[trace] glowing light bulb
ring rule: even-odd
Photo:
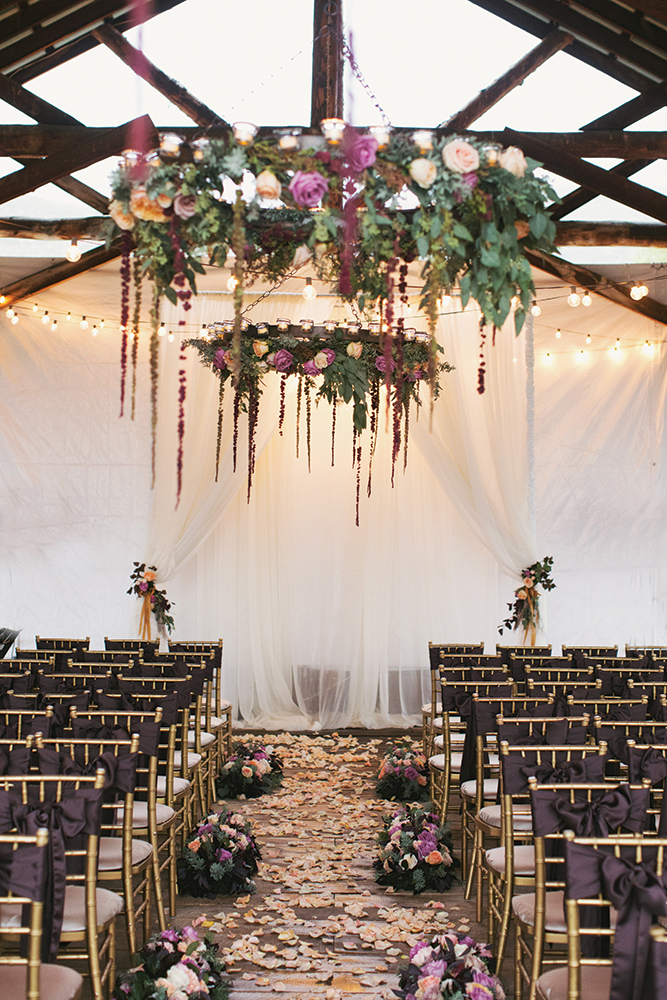
[[[51,323],[51,320],[49,316],[48,310],[46,311],[45,311],[41,319],[42,324],[47,325]]]
[[[233,275],[227,280],[227,288],[230,292],[234,292],[238,284],[238,279]]]
[[[579,306],[581,301],[580,297],[577,293],[575,286],[571,286],[571,292],[568,297],[567,301],[570,306],[574,308]]]
[[[653,352],[653,346],[647,339],[642,349],[646,354],[651,355]]]
[[[0,305],[4,305],[4,304],[6,301],[6,296],[4,295],[0,295]]]
[[[11,306],[7,309],[6,313],[6,317],[11,320],[15,314],[15,311]]]
[[[165,336],[166,332],[166,326],[164,322],[162,322],[159,327],[157,332],[158,336],[162,337]]]
[[[576,356],[576,357],[579,362],[583,362],[584,361],[586,356],[586,352],[582,349]]]
[[[14,314],[11,319],[12,326],[13,325],[17,325],[19,321],[19,316],[16,314]]]
[[[38,311],[38,307],[39,308],[37,303],[35,303],[32,308],[33,313],[35,313]]]
[[[585,291],[581,299],[581,304],[585,307],[589,307],[592,303],[592,298],[587,290]]]
[[[538,304],[536,299],[533,299],[531,310],[531,314],[535,317],[539,317],[541,314],[541,308]]]
[[[169,332],[168,336],[167,337],[168,342],[173,343],[175,339],[175,334],[174,336],[173,332]]]
[[[620,347],[620,340],[621,339],[617,338],[616,343],[614,349],[616,351],[618,351]]]
[[[89,325],[86,316],[83,316],[80,323],[80,328],[84,330],[88,329]]]
[[[97,337],[98,333],[98,329],[97,325],[93,325],[91,332],[92,337]]]
[[[451,295],[448,293],[444,293],[440,300],[440,309],[449,309],[452,305],[453,300]]]
[[[549,352],[546,352],[544,359],[544,360],[546,364],[550,364],[552,360],[551,356]]]
[[[589,333],[586,337],[586,344],[589,345],[590,345],[591,341],[591,337]]]
[[[639,287],[642,293],[642,297],[647,296],[649,293],[649,289],[643,280]]]
[[[67,261],[74,263],[80,260],[82,254],[81,250],[78,245],[78,241],[76,239],[72,239],[71,243],[65,254]]]
[[[638,284],[640,283],[636,283],[630,290],[630,294],[631,298],[635,301],[639,301],[643,296],[643,292],[642,287]]]
[[[50,328],[52,332],[56,332],[58,328],[58,322],[55,318],[51,324]]]
[[[104,329],[105,324],[105,320],[101,318],[100,323],[100,329]]]
[[[72,316],[70,311],[68,311],[66,318],[66,322],[71,322],[72,320]]]
[[[558,328],[555,333],[556,339],[561,339],[562,334],[560,328]]]
[[[510,304],[512,308],[517,308],[520,302],[520,300],[518,296],[514,295],[515,296],[512,296]]]
[[[317,291],[314,287],[312,283],[312,278],[309,277],[304,280],[306,281],[305,286],[302,292],[302,296],[305,300],[310,301],[314,300],[317,295]]]
[[[200,334],[200,338],[206,340],[210,339],[209,338],[208,333],[208,329],[205,323],[203,323],[201,327]]]

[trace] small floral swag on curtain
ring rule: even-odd
[[[151,640],[151,628],[150,617],[152,612],[156,618],[158,634],[162,637],[166,638],[167,633],[171,634],[174,627],[174,619],[170,612],[172,605],[167,598],[166,591],[158,589],[156,584],[157,572],[157,566],[151,566],[146,569],[146,564],[134,561],[134,570],[129,578],[134,582],[126,593],[135,595],[143,601],[139,628],[142,639]]]
[[[217,334],[214,344],[192,340],[203,363],[233,375],[235,422],[240,409],[247,409],[252,432],[259,404],[259,375],[270,367],[283,374],[298,373],[308,379],[324,375],[320,396],[333,403],[354,401],[355,434],[364,430],[379,371],[394,399],[394,464],[397,456],[400,421],[411,400],[418,396],[415,384],[426,373],[435,392],[439,368],[435,335],[441,296],[450,294],[458,280],[462,305],[475,298],[482,312],[481,325],[502,326],[514,302],[516,331],[520,330],[534,290],[525,248],[552,251],[555,227],[545,207],[558,197],[535,171],[539,165],[516,148],[429,132],[364,135],[340,122],[335,128],[322,126],[329,141],[313,136],[278,136],[253,143],[255,126],[236,127],[224,140],[198,139],[188,145],[175,136],[163,137],[161,149],[147,154],[129,151],[113,175],[110,216],[123,237],[121,324],[121,414],[125,395],[132,250],[136,293],[139,297],[142,274],[147,274],[154,284],[151,356],[153,440],[157,421],[158,308],[161,295],[188,311],[205,254],[210,264],[224,264],[231,249],[234,254],[234,319],[227,346]],[[331,348],[298,346],[296,339],[267,338],[255,327],[251,347],[243,338],[243,284],[257,276],[278,282],[293,272],[296,255],[306,246],[318,278],[335,286],[379,331],[372,346],[334,340]],[[429,326],[426,351],[407,339],[403,316],[396,316],[396,300],[407,302],[407,264],[423,259],[421,304]],[[185,370],[180,368],[177,494],[181,488]],[[408,190],[417,200],[417,209],[400,210],[400,196]],[[256,193],[247,203],[241,195],[241,183],[252,177]],[[227,178],[238,186],[233,204],[222,195]],[[254,460],[251,442],[248,461],[249,490]],[[132,356],[134,365],[138,326],[133,324]],[[484,390],[483,360],[479,377],[479,392]]]
[[[541,586],[546,592],[555,589],[556,585],[551,577],[553,562],[553,557],[546,557],[540,562],[536,562],[522,571],[522,578],[520,586],[515,590],[515,598],[512,603],[508,603],[508,608],[513,614],[499,626],[499,632],[502,636],[504,629],[517,630],[522,627],[524,631],[523,641],[525,645],[530,637],[530,645],[535,645],[537,631],[541,621],[540,614],[539,599],[542,595],[536,586]]]

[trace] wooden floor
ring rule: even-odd
[[[250,817],[263,858],[255,892],[242,898],[220,897],[214,900],[180,897],[175,925],[182,926],[203,915],[215,934],[231,980],[230,1000],[253,1000],[281,993],[303,1000],[341,1000],[349,995],[389,1000],[397,983],[397,972],[415,941],[448,928],[470,933],[478,942],[486,940],[485,927],[474,922],[474,901],[464,901],[462,885],[442,894],[393,893],[376,885],[372,865],[382,814],[396,806],[378,799],[373,788],[380,761],[391,741],[385,736],[340,734],[336,736],[272,735],[264,740],[273,744],[285,762],[283,787],[268,797],[230,803],[235,810]],[[124,932],[119,924],[118,969],[126,968],[131,960],[123,948]],[[512,955],[503,968],[502,979],[509,997],[512,993]]]

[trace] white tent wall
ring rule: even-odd
[[[274,431],[278,407],[267,413],[251,501],[246,504],[245,453],[240,445],[238,470],[210,529],[190,538],[167,585],[177,624],[176,638],[225,638],[225,691],[256,726],[383,725],[413,719],[426,688],[427,640],[494,642],[516,582],[499,550],[530,553],[526,492],[520,481],[527,478],[523,344],[507,328],[487,350],[487,392],[480,402],[475,391],[478,346],[475,317],[467,313],[441,332],[456,371],[441,378],[448,401],[458,394],[456,435],[445,435],[437,420],[445,408],[436,403],[433,438],[427,443],[427,406],[411,436],[408,469],[390,489],[388,441],[382,434],[373,466],[373,496],[366,498],[367,444],[362,461],[360,527],[354,525],[356,476],[352,468],[350,414],[338,408],[335,468],[330,468],[331,411],[327,404],[313,411],[312,473],[306,472],[304,415],[298,462],[295,456],[294,396],[288,394],[284,434]],[[136,634],[136,601],[125,594],[133,561],[160,549],[150,485],[149,390],[145,342],[140,349],[137,420],[119,419],[119,337],[116,324],[97,337],[61,320],[56,334],[31,314],[15,326],[0,317],[0,454],[2,471],[0,603],[3,624],[23,628],[22,645],[31,646],[34,634],[89,635],[97,646],[105,635]],[[662,425],[667,371],[662,347],[647,355],[640,346],[657,336],[652,324],[598,299],[590,310],[570,310],[559,291],[535,325],[536,399],[537,556],[554,555],[557,589],[543,600],[548,641],[667,642],[664,578],[665,491]],[[186,510],[194,462],[205,490],[214,464],[216,381],[189,353],[184,492],[177,518]],[[117,318],[118,270],[108,266],[40,295],[40,309]],[[168,525],[173,503],[177,344],[163,344],[159,453],[172,471],[156,497]],[[440,433],[450,457],[441,467],[429,453]],[[594,338],[586,361],[576,363],[588,328]],[[618,335],[622,339],[622,362],[608,357]],[[202,295],[195,308],[219,308]],[[199,426],[196,403],[210,416]],[[460,469],[459,443],[465,450],[467,469]]]

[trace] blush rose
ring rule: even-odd
[[[479,166],[479,155],[477,150],[468,142],[464,140],[452,140],[445,145],[442,151],[443,162],[448,169],[454,173],[467,174],[477,170]]]

